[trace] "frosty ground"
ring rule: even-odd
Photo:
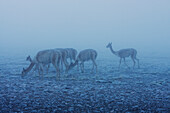
[[[14,58],[9,58],[1,56],[0,59],[0,111],[5,113],[10,112],[78,112],[97,112],[95,113],[104,112],[102,113],[109,112],[170,112],[170,59],[166,58],[151,58],[145,57],[140,59],[141,69],[128,69],[122,64],[121,68],[122,69],[118,70],[118,64],[119,60],[112,58],[101,58],[97,59],[98,69],[98,74],[91,74],[91,62],[85,63],[85,73],[81,73],[77,72],[76,68],[70,71],[66,78],[62,73],[60,80],[56,81],[55,77],[55,69],[51,66],[49,75],[45,75],[43,79],[39,78],[38,74],[30,72],[29,74],[22,78],[21,73],[23,67],[26,67],[30,64],[24,60],[26,59],[22,57]],[[132,66],[131,60],[127,60],[127,63]]]

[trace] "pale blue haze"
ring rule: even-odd
[[[141,56],[145,54],[147,56],[151,55],[168,56],[170,53],[169,49],[170,49],[170,0],[102,0],[0,0],[0,50],[1,54],[9,54],[13,55],[20,54],[26,55],[31,53],[35,53],[40,50],[51,48],[64,47],[72,47],[80,50],[88,48],[93,48],[102,52],[106,51],[107,53],[111,52],[104,47],[111,41],[115,50],[132,47],[137,49]]]

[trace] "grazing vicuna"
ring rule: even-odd
[[[57,48],[53,49],[53,51],[58,53],[59,55],[60,53],[61,58],[60,62],[62,70],[61,68],[62,71],[63,69],[63,62],[64,64],[66,69],[66,73],[67,73],[68,67],[69,65],[67,61],[68,60],[66,59],[71,57],[72,59],[71,54],[72,54],[70,50],[69,51],[65,49],[61,48]],[[29,55],[26,60],[32,62],[30,63],[35,63],[36,67],[34,70],[34,71],[40,68],[38,68],[39,66],[39,64],[36,59],[36,58],[33,59],[33,61]],[[46,65],[48,65],[47,68],[47,75],[48,73],[48,69],[49,71],[50,64],[47,64]],[[43,65],[44,66],[45,66],[45,64]]]
[[[43,51],[38,52],[35,58],[38,65],[42,72],[42,77],[43,75],[43,65],[46,65],[52,63],[56,70],[57,74],[56,79],[58,75],[58,79],[60,77],[60,73],[59,64],[61,60],[61,56],[59,52],[58,51],[50,50],[45,50]],[[29,72],[33,67],[36,63],[32,62],[28,68],[27,69],[23,69],[22,74],[23,75]],[[39,76],[40,75],[40,71],[38,68],[39,72]]]
[[[34,66],[36,64],[32,63],[31,63],[27,69],[23,68],[22,72],[22,76],[26,75],[27,73],[31,71],[31,70]]]
[[[35,56],[33,60],[29,55],[26,59],[26,61],[29,61],[30,63],[34,63],[36,67],[34,68],[33,72],[37,70],[39,71],[40,67],[39,69],[39,64],[36,59],[36,58]],[[48,75],[48,70],[50,66],[50,64],[48,64],[47,67],[47,73]],[[45,65],[42,66],[45,67]]]
[[[136,58],[137,52],[136,50],[132,48],[126,49],[122,49],[118,51],[114,51],[112,47],[112,43],[109,43],[106,47],[106,48],[110,48],[111,52],[115,55],[119,57],[120,57],[119,68],[120,70],[120,67],[122,59],[124,60],[125,65],[129,68],[125,61],[125,58],[131,56],[131,60],[132,59],[134,63],[133,68],[134,68],[136,63],[135,60],[137,60],[138,64],[138,68],[140,68],[139,63],[139,59]]]
[[[75,61],[76,60],[77,50],[76,50],[72,48],[65,48],[65,51],[66,49],[68,54],[67,57],[68,58],[70,59],[70,62],[71,64],[73,59]]]
[[[91,60],[93,64],[92,72],[93,70],[94,72],[94,65],[96,68],[96,74],[97,72],[97,65],[95,59],[96,61],[97,56],[97,52],[95,50],[91,49],[88,49],[81,51],[78,55],[76,60],[74,64],[72,63],[70,64],[69,69],[70,69],[77,65],[79,71],[79,61],[80,63],[81,71],[83,74],[84,70],[84,62]]]

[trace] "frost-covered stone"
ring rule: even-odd
[[[100,63],[104,61],[101,61],[99,63],[103,64],[99,66],[99,73],[97,78],[95,75],[87,73],[82,74],[77,72],[76,69],[71,71],[71,75],[66,78],[61,75],[63,79],[56,81],[55,78],[55,73],[51,67],[49,71],[49,75],[45,75],[44,80],[30,73],[26,77],[21,78],[19,74],[21,70],[26,64],[18,62],[15,65],[13,64],[0,65],[1,66],[0,77],[0,110],[3,112],[68,112],[85,112],[89,113],[94,112],[135,112],[133,111],[142,112],[167,112],[168,110],[170,98],[168,90],[169,89],[170,77],[168,73],[169,72],[167,67],[155,62],[150,62],[154,64],[149,64],[150,60],[142,64],[144,68],[137,70],[128,70],[123,68],[122,70],[117,70],[115,65],[112,69],[109,61],[105,61],[108,63]],[[90,71],[87,68],[86,72]],[[156,68],[151,68],[154,66]]]

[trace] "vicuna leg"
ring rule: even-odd
[[[48,71],[50,67],[50,64],[48,64],[47,69],[47,73],[48,75]]]
[[[138,68],[140,68],[139,61],[139,59],[135,58],[137,60],[138,64]]]
[[[38,68],[39,78],[41,73],[40,74],[40,70],[41,70],[39,65],[37,69],[37,64],[36,66],[37,70]]]
[[[56,81],[58,77],[59,79],[60,77],[60,73],[59,64],[55,65],[57,64],[53,62],[53,66],[54,66],[56,70]]]
[[[60,79],[60,72],[59,63],[57,63],[57,67],[56,71],[57,69],[57,74]]]
[[[82,64],[83,74],[84,72],[84,61]]]
[[[77,63],[77,71],[79,71],[79,63]]]
[[[91,72],[92,74],[94,70],[94,63],[92,61],[93,65],[92,63],[93,66]]]
[[[63,58],[60,63],[61,65],[61,71],[63,71]]]
[[[96,68],[96,74],[97,72],[97,65],[95,61],[96,60],[92,60],[93,64],[93,71],[94,69],[94,65]]]
[[[122,58],[120,58],[119,64],[119,68],[120,70],[120,66],[121,64]]]
[[[84,72],[84,63],[82,62],[80,63],[81,71],[83,74]]]
[[[133,62],[134,63],[133,68],[134,69],[136,63],[133,57],[131,57]]]
[[[136,55],[134,55],[133,58],[134,61],[135,59],[138,63],[138,68],[140,68],[139,63],[139,59],[136,58]]]
[[[36,64],[34,69],[33,72],[35,72],[37,70],[40,76],[40,73],[39,66],[40,65]]]
[[[44,75],[43,74],[43,64],[40,64],[40,69],[42,72],[42,79]],[[40,74],[40,73],[39,72],[39,74]]]
[[[80,63],[80,69],[82,73],[82,63]]]
[[[63,60],[63,61],[65,65],[66,69],[66,71],[64,72],[68,73],[68,66],[69,66],[67,61],[65,57]]]
[[[126,62],[125,59],[126,58],[122,58],[124,59],[124,63],[129,69],[129,67]]]

